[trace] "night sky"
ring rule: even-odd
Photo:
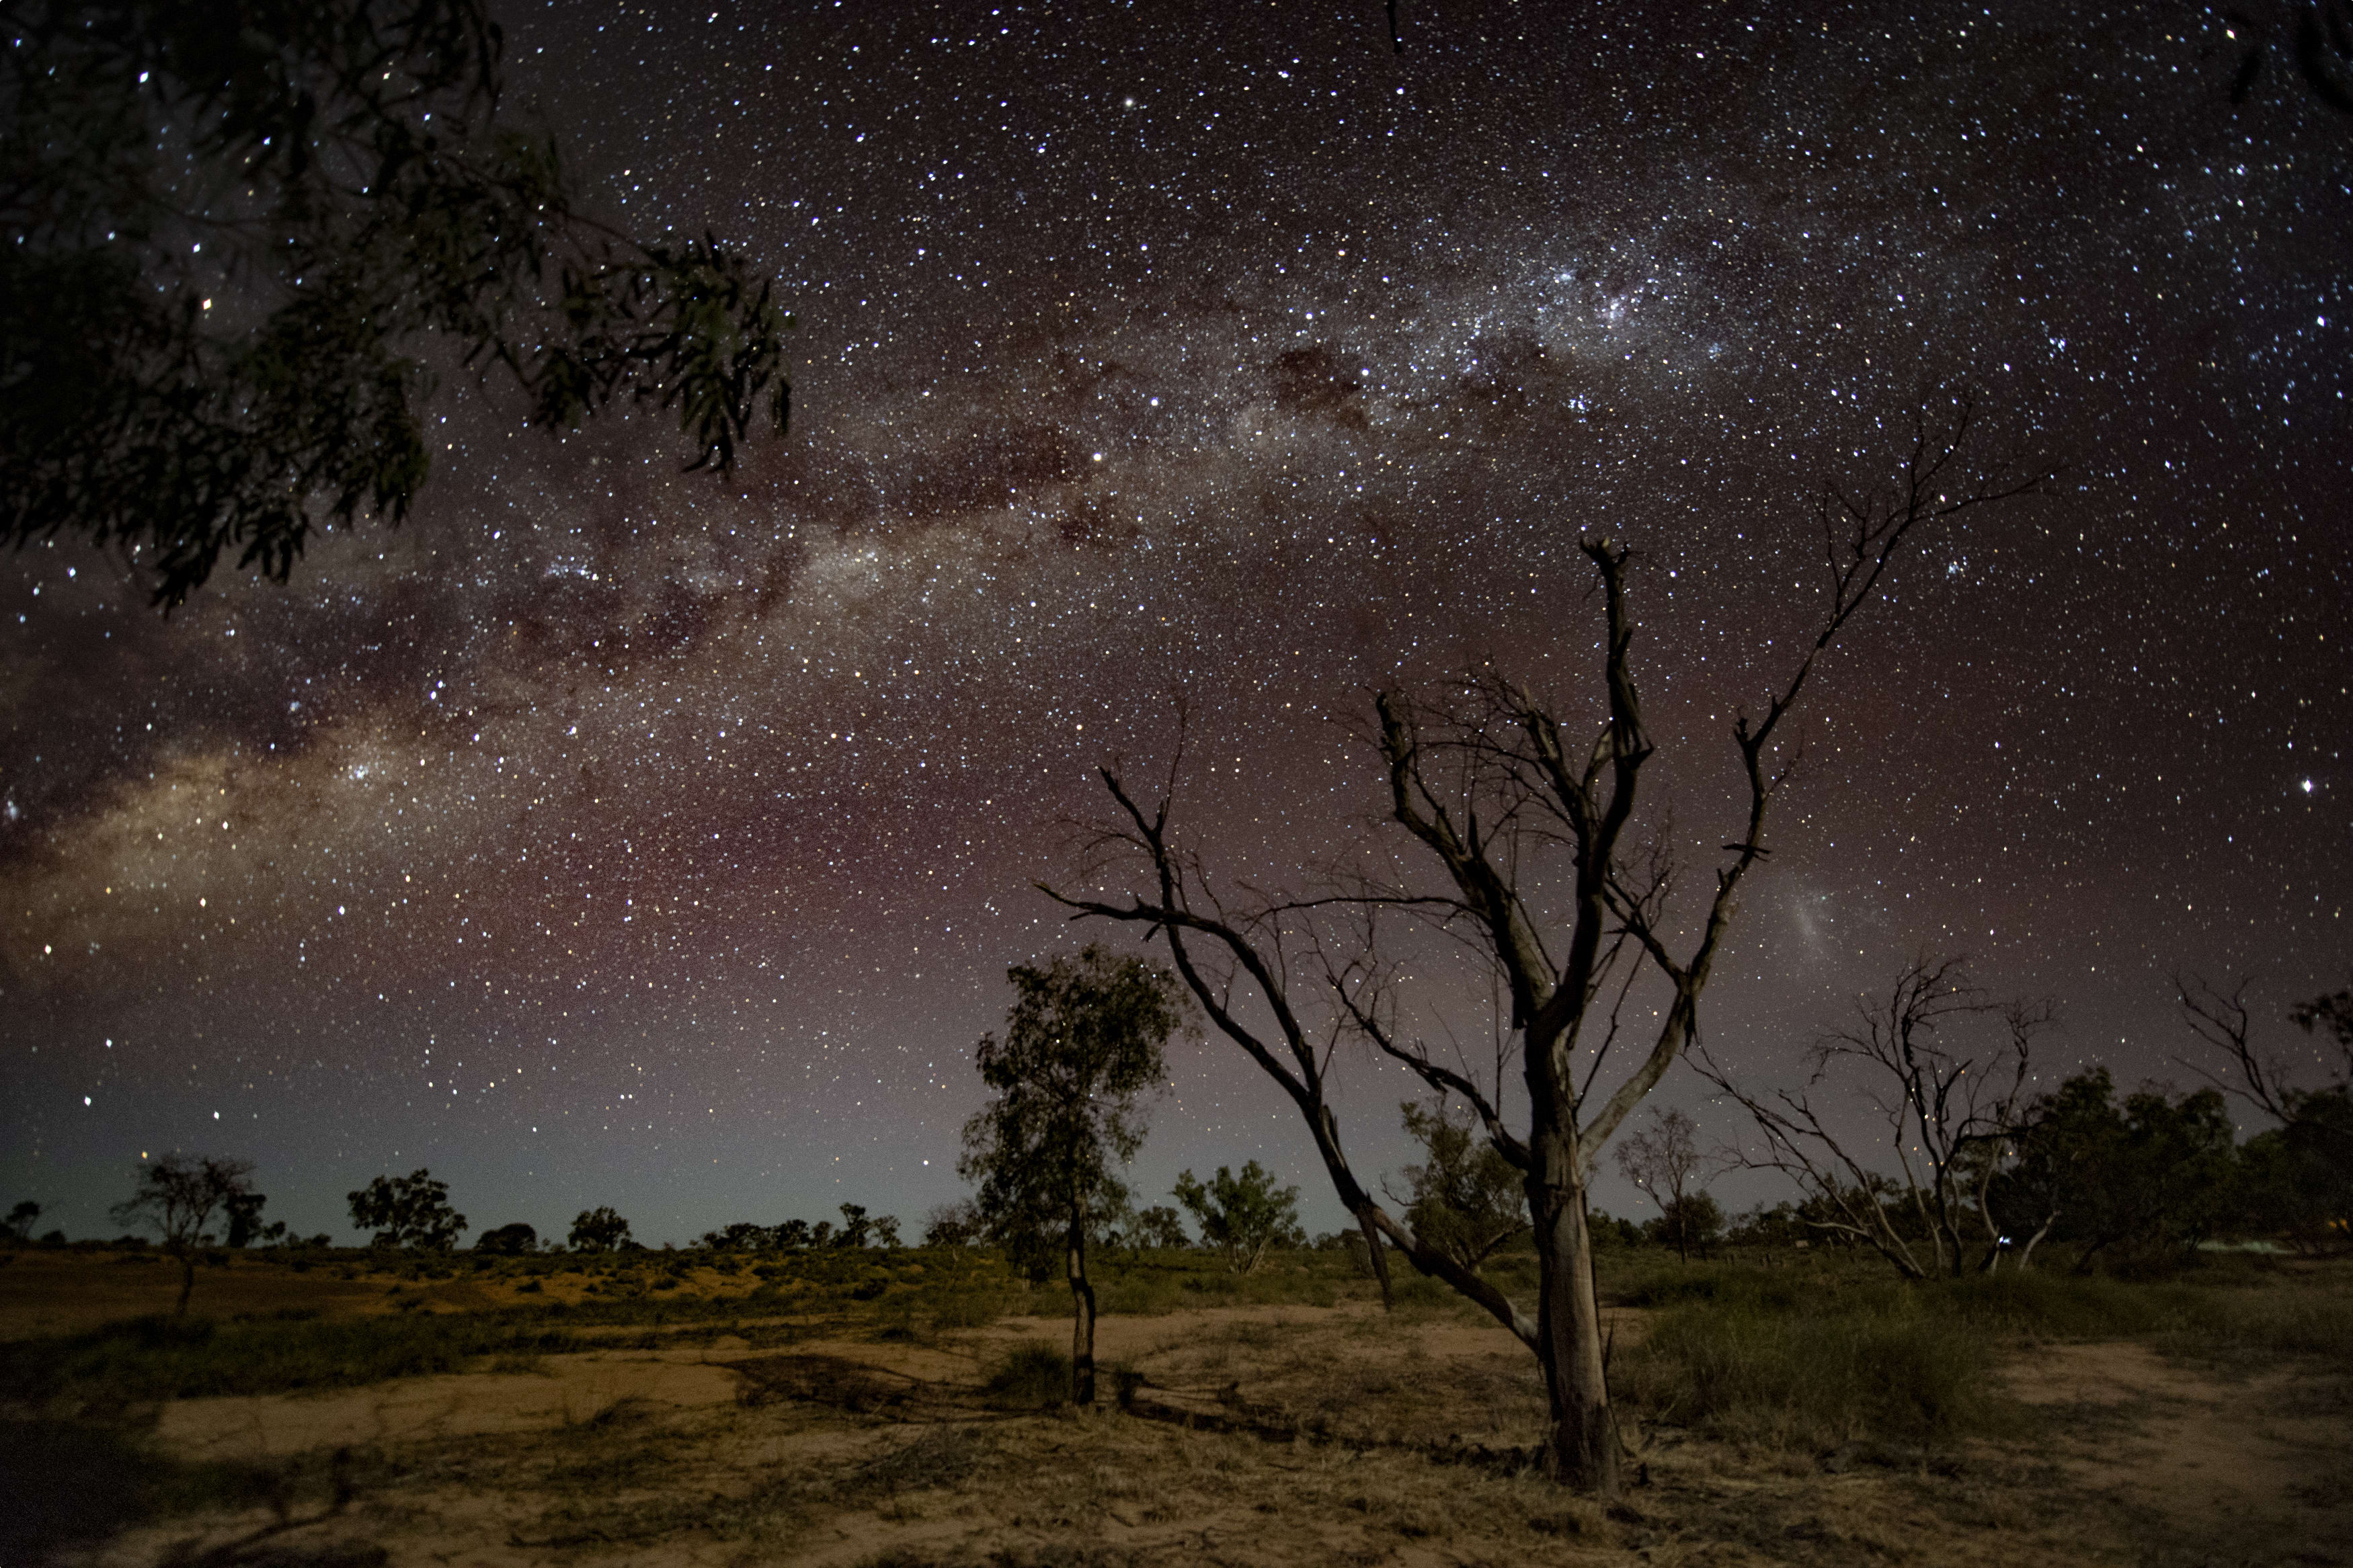
[[[2054,997],[2065,1022],[2042,1067],[2186,1080],[2169,975],[2244,976],[2278,1046],[2287,1003],[2346,983],[2353,868],[2352,623],[2352,125],[2294,74],[2286,8],[1535,5],[1420,0],[1393,56],[1380,5],[590,5],[506,9],[511,117],[555,128],[595,203],[640,236],[712,231],[767,258],[797,315],[794,426],[723,480],[681,471],[675,433],[649,415],[552,438],[458,375],[444,379],[435,473],[410,523],[320,540],[286,589],[223,576],[167,623],[113,558],[63,542],[0,563],[0,1200],[36,1199],[72,1235],[103,1234],[143,1151],[250,1157],[275,1218],[351,1239],[342,1195],[376,1173],[429,1166],[478,1228],[611,1203],[650,1241],[860,1204],[908,1219],[957,1194],[957,1130],[982,1098],[969,1051],[1006,1008],[1005,968],[1085,941],[1030,885],[1071,871],[1071,821],[1101,816],[1100,762],[1165,767],[1180,697],[1191,709],[1180,817],[1222,871],[1295,886],[1314,865],[1394,850],[1364,729],[1372,690],[1492,664],[1588,710],[1598,628],[1579,531],[1628,539],[1671,839],[1710,849],[1735,831],[1731,708],[1761,699],[1810,627],[1816,488],[1880,476],[1923,389],[1978,388],[1990,451],[2040,454],[2059,478],[1926,542],[1824,668],[1804,715],[1809,751],[1702,1013],[1711,1049],[1764,1082],[1788,1079],[1812,1035],[1915,952],[1964,953],[1990,990]],[[1259,1159],[1303,1187],[1312,1228],[1340,1219],[1294,1112],[1228,1045],[1182,1047],[1135,1181],[1156,1202],[1178,1169]],[[1396,1168],[1406,1075],[1355,1061],[1342,1109],[1360,1168]],[[1737,1130],[1683,1068],[1661,1090],[1717,1140]],[[2268,59],[2243,105],[2230,88],[2253,45]],[[1599,1201],[1641,1212],[1613,1174]]]

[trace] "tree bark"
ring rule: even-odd
[[[183,1274],[182,1283],[174,1312],[174,1316],[185,1316],[192,1293],[195,1276],[195,1257],[193,1248],[184,1246],[176,1249]]]
[[[1548,1194],[1550,1213],[1538,1220],[1540,1276],[1539,1326],[1545,1343],[1539,1359],[1545,1373],[1553,1424],[1547,1469],[1556,1482],[1609,1500],[1620,1496],[1619,1442],[1607,1391],[1602,1339],[1583,1183],[1573,1179],[1565,1188]],[[1574,1155],[1567,1163],[1574,1177]]]

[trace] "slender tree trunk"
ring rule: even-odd
[[[2037,1246],[2047,1236],[2060,1215],[2055,1209],[2042,1224],[2021,1251],[2014,1267],[2015,1271],[2025,1272],[2031,1266],[2031,1259]]]
[[[1619,1445],[1607,1390],[1602,1341],[1583,1186],[1577,1177],[1575,1153],[1552,1138],[1543,1138],[1536,1152],[1537,1166],[1557,1165],[1556,1179],[1538,1189],[1535,1230],[1539,1261],[1539,1357],[1544,1368],[1553,1424],[1548,1467],[1554,1480],[1611,1501],[1620,1497]]]
[[[1361,1233],[1368,1248],[1369,1263],[1378,1284],[1385,1311],[1393,1310],[1393,1289],[1387,1252],[1382,1237],[1373,1223],[1368,1209],[1356,1215]]]
[[[1072,1402],[1083,1406],[1094,1404],[1096,1394],[1094,1351],[1096,1296],[1086,1273],[1085,1240],[1082,1223],[1074,1219],[1070,1232],[1067,1251],[1068,1278],[1073,1299]]]
[[[175,1316],[185,1316],[192,1293],[195,1276],[195,1257],[193,1247],[183,1247],[177,1249],[177,1257],[182,1268],[182,1283],[175,1309]]]
[[[1974,1195],[1974,1209],[1986,1234],[1987,1251],[1979,1271],[1988,1275],[1996,1274],[2002,1247],[2001,1227],[1992,1211],[1990,1194],[1995,1168],[2003,1146],[1998,1142],[1989,1145]],[[2006,1110],[2002,1114],[2007,1121],[2009,1113]]]

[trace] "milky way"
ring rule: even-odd
[[[413,521],[321,542],[285,589],[221,579],[167,624],[114,560],[63,542],[21,553],[1,576],[0,1037],[10,1073],[0,1188],[92,1235],[142,1153],[170,1147],[256,1158],[276,1218],[346,1234],[340,1194],[378,1173],[429,1165],[479,1226],[613,1203],[653,1238],[860,1204],[910,1216],[955,1194],[956,1130],[981,1098],[968,1050],[1005,1008],[1004,967],[1083,941],[1030,886],[1071,872],[1071,822],[1100,815],[1099,763],[1160,767],[1187,702],[1185,816],[1232,873],[1276,882],[1385,842],[1362,723],[1373,689],[1491,665],[1586,702],[1597,629],[1577,537],[1605,530],[1635,545],[1641,665],[1689,837],[1729,828],[1730,712],[1770,688],[1809,624],[1814,493],[1882,475],[1918,398],[1976,387],[1988,446],[2053,465],[2045,495],[1972,515],[1910,559],[1809,699],[1808,759],[1702,1017],[1715,1050],[1767,1075],[1914,952],[1966,952],[1989,987],[2057,998],[2067,1026],[2046,1066],[2181,1078],[2168,975],[2249,976],[2266,1013],[2345,980],[2349,871],[2348,339],[2353,132],[2289,67],[2287,16],[2003,4],[1920,20],[1897,7],[1416,5],[1397,57],[1379,5],[611,5],[508,10],[509,117],[553,127],[599,207],[638,234],[714,232],[768,258],[797,315],[794,427],[723,480],[688,473],[657,417],[617,418],[553,439],[459,376],[443,378],[435,474]],[[1292,1111],[1214,1041],[1182,1050],[1137,1179],[1156,1194],[1179,1167],[1264,1159],[1336,1222]],[[1365,1164],[1396,1163],[1402,1075],[1357,1065],[1345,1105]],[[1680,1074],[1663,1090],[1720,1137],[1734,1128]],[[2236,106],[2232,79],[2254,47],[2269,62]]]

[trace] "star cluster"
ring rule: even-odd
[[[2266,1006],[2343,983],[2348,839],[2348,249],[2353,128],[2278,63],[2234,104],[2243,51],[2288,37],[2281,18],[2010,4],[1923,16],[1895,6],[1416,5],[1396,57],[1378,5],[651,5],[563,0],[506,13],[510,118],[553,127],[602,209],[638,235],[714,233],[769,258],[797,314],[794,427],[723,480],[688,472],[657,416],[617,417],[553,438],[461,377],[444,379],[435,475],[411,523],[322,540],[286,589],[223,580],[166,622],[117,563],[63,541],[22,552],[0,579],[0,1033],[12,1077],[0,1184],[93,1233],[142,1149],[257,1157],[276,1218],[339,1230],[343,1190],[427,1164],[481,1225],[614,1203],[654,1237],[859,1203],[911,1216],[955,1194],[955,1131],[980,1098],[967,1052],[1005,1006],[1004,967],[1080,941],[1030,884],[1071,871],[1070,823],[1101,815],[1100,762],[1160,767],[1189,706],[1183,805],[1232,874],[1278,881],[1377,841],[1378,780],[1361,735],[1370,689],[1492,666],[1585,703],[1599,628],[1576,539],[1606,530],[1636,546],[1641,667],[1680,825],[1707,846],[1731,798],[1730,714],[1781,677],[1810,620],[1818,489],[1882,478],[1924,395],[1975,387],[1987,446],[2054,468],[2042,496],[1968,515],[1907,562],[1810,696],[1807,761],[1704,1017],[1715,1049],[1780,1071],[1818,1026],[1918,950],[1967,952],[1989,986],[2057,998],[2068,1027],[2054,1068],[2103,1058],[2126,1081],[2176,1071],[2168,974],[2253,975]],[[1184,1052],[1139,1177],[1260,1157],[1319,1195],[1290,1110],[1214,1041]],[[1352,1126],[1392,1165],[1400,1075],[1355,1068]]]

